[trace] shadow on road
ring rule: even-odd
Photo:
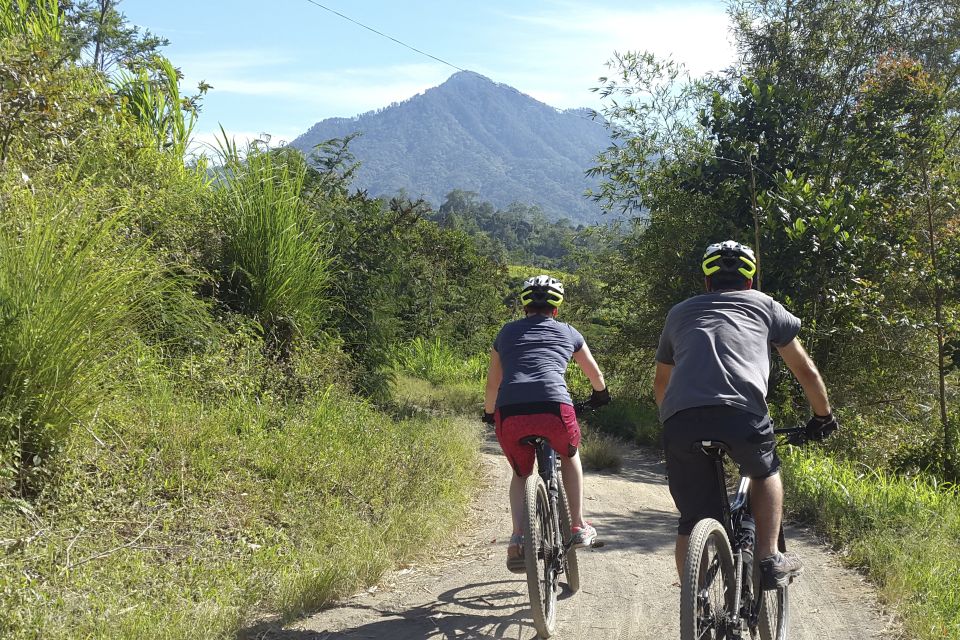
[[[595,521],[598,529],[598,538],[604,542],[604,547],[596,550],[597,554],[622,550],[632,552],[639,551],[644,553],[663,552],[672,552],[675,541],[677,517],[675,512],[656,509],[642,508],[618,513],[599,511],[590,511],[588,518]]]
[[[455,638],[467,640],[515,639],[530,640],[537,637],[525,599],[525,589],[519,590],[517,581],[497,581],[470,584],[443,592],[433,603],[402,610],[380,609],[374,606],[352,603],[341,607],[344,611],[365,612],[378,619],[351,628],[333,631],[284,629],[275,622],[263,623],[244,630],[237,637],[243,640],[421,640],[429,638]]]

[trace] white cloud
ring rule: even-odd
[[[721,3],[713,1],[674,4],[637,2],[630,8],[599,6],[599,2],[545,0],[536,10],[521,2],[510,14],[500,13],[497,19],[478,21],[469,37],[465,36],[454,53],[435,52],[496,81],[505,83],[553,107],[599,107],[599,97],[589,91],[608,70],[605,64],[617,52],[648,50],[685,64],[694,77],[729,66],[736,56],[728,35],[729,21]],[[272,48],[230,49],[179,56],[176,61],[186,74],[185,87],[193,87],[201,79],[214,86],[200,123],[224,121],[246,130],[259,125],[272,132],[284,131],[288,141],[322,118],[337,116],[348,117],[409,98],[445,81],[455,70],[435,62],[389,65],[395,46],[387,42],[379,55],[381,64],[353,62],[352,66],[329,68],[336,57],[291,41]],[[336,53],[352,50],[346,43]]]
[[[230,50],[223,50],[205,51],[200,53],[181,55],[177,57],[176,64],[183,70],[186,75],[210,78],[218,77],[230,72],[241,71],[246,71],[268,67],[282,67],[295,64],[297,60],[294,56],[272,49],[262,49]]]
[[[735,51],[729,37],[729,18],[718,3],[656,6],[644,9],[624,10],[557,2],[549,10],[509,16],[523,38],[519,46],[523,53],[512,57],[518,62],[498,79],[522,87],[530,94],[558,107],[584,106],[596,100],[589,91],[608,70],[605,65],[615,52],[650,51],[663,58],[669,57],[685,65],[692,75],[697,76],[729,66],[735,60]]]
[[[323,117],[338,115],[348,117],[406,99],[443,82],[450,74],[448,68],[438,64],[423,64],[386,66],[374,68],[353,68],[324,71],[305,71],[283,64],[283,57],[278,55],[271,57],[245,56],[234,59],[226,54],[213,57],[204,67],[191,69],[184,65],[187,86],[202,78],[212,85],[214,94],[261,97],[319,107]]]

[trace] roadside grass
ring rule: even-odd
[[[622,399],[614,397],[610,404],[595,411],[584,413],[580,420],[596,431],[607,433],[619,439],[645,446],[660,447],[661,427],[658,420],[656,410],[652,403],[646,403],[630,399]]]
[[[621,439],[610,435],[583,427],[581,443],[579,449],[583,466],[586,470],[599,471],[619,472],[622,468],[623,462],[622,450],[625,444]]]
[[[786,462],[784,476],[790,511],[797,517],[814,522],[819,530],[842,545],[847,563],[865,570],[877,587],[883,599],[897,608],[909,636],[921,640],[960,638],[960,555],[956,552],[960,537],[960,491],[954,486],[943,486],[925,478],[897,476],[849,462],[840,462],[812,451],[792,449],[784,455]]]
[[[438,338],[430,342],[419,337],[408,343],[398,346],[394,353],[394,361],[397,372],[406,374],[432,383],[439,386],[454,383],[481,383],[485,380],[489,359],[485,354],[463,357],[451,350]]]
[[[331,388],[302,403],[290,404],[268,398],[186,396],[174,385],[159,377],[141,382],[141,396],[117,398],[102,405],[96,417],[71,433],[64,454],[64,478],[31,504],[15,499],[0,500],[0,637],[18,640],[29,638],[230,638],[265,614],[288,618],[318,608],[377,580],[383,571],[438,544],[463,517],[469,491],[475,485],[477,434],[439,418],[393,419],[364,402]]]
[[[481,416],[484,390],[488,363],[488,359],[484,354],[465,358],[455,353],[438,339],[430,341],[417,338],[410,342],[399,346],[394,350],[394,372],[392,390],[393,410],[400,415],[414,415],[418,413]]]
[[[439,385],[416,377],[400,374],[394,378],[392,397],[395,412],[402,416],[416,415],[422,413],[437,415],[464,415],[479,418],[483,410],[483,387],[481,382],[453,382]]]

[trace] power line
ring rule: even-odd
[[[402,46],[453,68],[459,71],[465,71],[465,70],[447,61],[416,48],[401,41],[353,19],[326,6],[314,0],[305,0],[318,7],[336,15],[348,21],[380,36],[388,39]]]
[[[352,23],[398,44],[415,52],[428,57],[441,63],[451,67],[459,71],[466,71],[466,70],[445,60],[416,48],[349,17],[341,13],[314,0],[306,0],[307,2],[336,15]],[[597,122],[595,118],[586,117],[577,113],[576,116],[601,126],[607,126],[600,122]]]

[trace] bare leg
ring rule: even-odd
[[[684,566],[689,543],[689,535],[680,535],[678,534],[675,547],[675,561],[678,575],[682,580]]]
[[[783,488],[781,479],[778,473],[767,478],[761,479],[755,479],[751,480],[750,494],[753,513],[756,521],[757,536],[755,557],[759,560],[773,555],[777,550],[779,534],[781,524],[783,501]]]
[[[511,510],[514,534],[522,534],[523,530],[523,526],[525,490],[525,486],[526,478],[519,477],[515,472],[512,476],[509,492]]]
[[[569,506],[572,527],[584,527],[582,507],[583,503],[583,472],[579,452],[569,458],[560,455],[562,479]]]

